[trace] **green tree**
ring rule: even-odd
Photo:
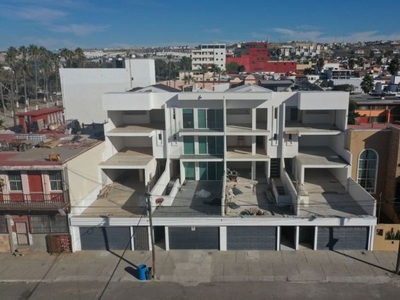
[[[348,115],[348,124],[355,124],[356,122],[355,118],[358,117],[359,117],[359,113],[355,111],[357,109],[357,105],[355,101],[351,100],[349,100]]]
[[[32,63],[34,72],[33,72],[35,79],[35,99],[37,99],[38,85],[38,78],[37,65],[37,61],[39,54],[39,50],[37,46],[33,44],[30,44],[28,48],[29,60],[34,63]]]
[[[246,70],[244,65],[240,65],[238,68],[238,72],[245,72]]]
[[[322,57],[320,57],[316,63],[319,71],[321,71],[323,69],[324,65],[325,61],[324,63],[324,58]]]
[[[227,64],[226,65],[226,70],[228,73],[231,72],[238,72],[239,64],[236,62],[231,62]]]
[[[353,58],[350,58],[348,62],[348,68],[351,70],[353,70],[355,65],[355,62]]]
[[[13,117],[14,125],[16,127],[17,123],[15,112],[15,107],[16,95],[18,98],[18,85],[17,74],[18,54],[18,50],[14,47],[9,47],[6,53],[5,57],[5,61],[8,65],[10,68],[12,73],[13,83],[11,83],[11,101],[12,109],[14,113],[14,119]],[[17,93],[17,95],[14,94]]]
[[[205,64],[202,64],[199,70],[200,72],[201,74],[202,72],[203,82],[203,89],[205,86],[205,74],[209,72],[209,66]]]
[[[222,70],[218,65],[214,64],[213,64],[211,68],[211,69],[213,73],[214,82],[215,80],[216,75],[218,75],[218,82],[220,82],[220,81]]]
[[[366,74],[362,80],[361,84],[361,88],[364,92],[365,93],[369,93],[373,90],[374,86],[374,82],[372,76],[368,74]]]
[[[397,75],[397,74],[399,70],[399,60],[397,56],[392,59],[391,59],[388,69],[391,75]]]
[[[22,46],[18,48],[20,56],[19,65],[20,72],[23,78],[24,94],[24,99],[25,105],[27,102],[27,97],[28,99],[27,92],[27,77],[29,73],[29,63],[27,58],[28,50],[25,46]]]
[[[194,78],[192,77],[194,76],[189,75],[185,75],[183,79],[185,84],[190,84],[192,83]]]

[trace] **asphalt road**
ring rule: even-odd
[[[115,299],[166,299],[209,300],[216,299],[220,300],[227,299],[272,299],[276,300],[291,299],[299,299],[303,300],[314,299],[334,300],[343,299],[355,300],[382,299],[397,299],[400,289],[400,285],[391,284],[331,283],[305,283],[273,282],[251,283],[247,282],[239,283],[227,283],[203,284],[196,286],[183,286],[173,283],[166,283],[146,282],[142,283],[122,282],[114,282],[109,285],[102,295],[106,282],[83,281],[81,282],[46,283],[0,283],[0,299],[4,300],[47,299],[65,300],[84,299],[100,299],[104,300]]]

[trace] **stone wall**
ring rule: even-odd
[[[6,253],[11,251],[10,249],[9,236],[8,234],[0,234],[0,253]]]

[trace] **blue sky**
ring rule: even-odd
[[[156,0],[24,0],[0,0],[0,50],[5,50],[10,46],[28,45],[33,43],[53,50],[59,48],[141,46],[196,45],[201,43],[218,42],[232,43],[240,41],[251,41],[268,40],[272,42],[298,40],[308,40],[319,42],[343,41],[348,42],[395,39],[400,41],[400,25],[399,8],[382,5],[373,0],[300,1],[296,0],[276,1],[242,1],[202,0],[198,1],[180,0],[161,1]]]

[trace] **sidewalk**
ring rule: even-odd
[[[172,251],[157,251],[156,260],[156,275],[158,280],[164,282],[175,282],[185,285],[196,285],[200,283],[219,282],[244,282],[276,281],[305,282],[382,283],[393,282],[400,283],[400,277],[393,274],[397,257],[397,252],[337,251],[229,251],[224,252],[200,250],[174,250]],[[83,251],[71,254],[50,255],[46,253],[30,253],[23,257],[15,257],[10,254],[0,254],[0,282],[65,282],[94,281],[105,282],[109,280],[119,260],[122,251]],[[123,281],[137,281],[137,265],[144,263],[151,267],[151,251],[127,251],[112,278],[112,282]]]

